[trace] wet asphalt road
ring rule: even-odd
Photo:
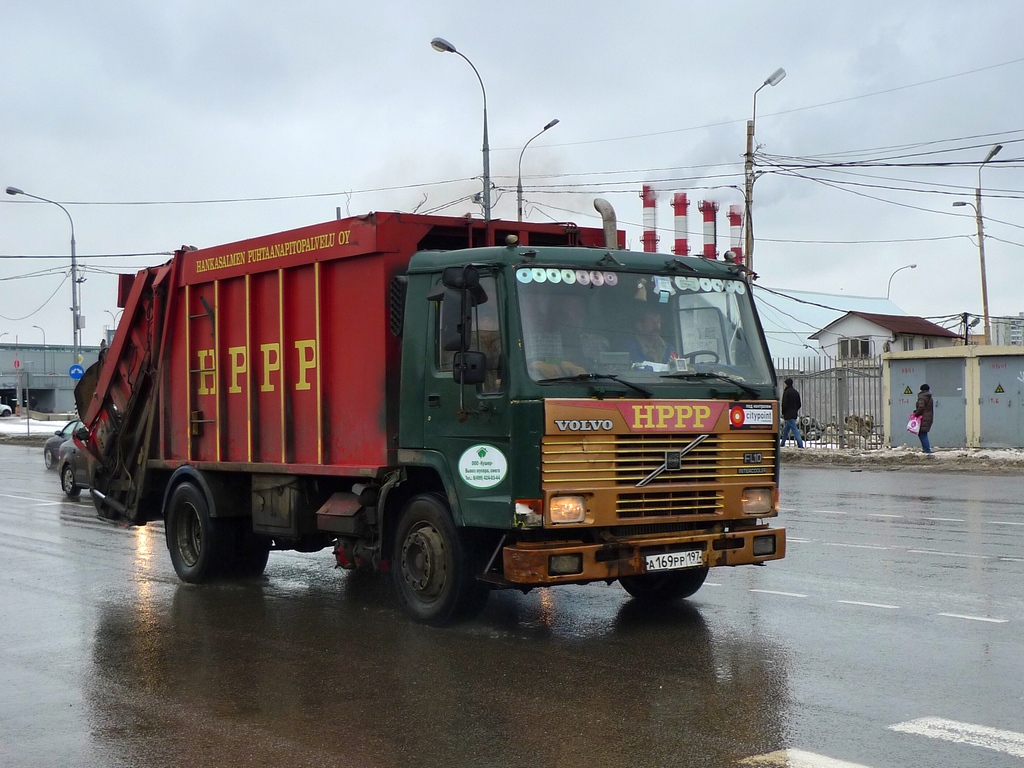
[[[56,473],[45,471],[39,447],[0,446],[0,766],[718,766],[778,764],[743,759],[792,748],[876,768],[912,766],[1023,766],[1024,758],[996,737],[993,749],[890,728],[928,716],[1024,734],[1024,478],[807,468],[785,470],[782,507],[790,538],[788,559],[765,567],[712,571],[705,587],[689,602],[652,612],[629,599],[617,584],[496,594],[479,620],[441,631],[409,623],[383,580],[334,570],[330,554],[273,553],[264,579],[199,587],[180,584],[171,568],[160,525],[128,530],[96,521],[89,501],[63,501]]]

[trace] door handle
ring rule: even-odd
[[[429,394],[427,400],[428,407],[436,408],[440,407],[441,403],[441,397],[436,394]]]

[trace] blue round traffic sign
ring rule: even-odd
[[[80,380],[84,376],[85,370],[83,366],[79,364],[75,364],[70,366],[68,374],[72,379],[76,380]]]

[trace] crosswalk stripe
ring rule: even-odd
[[[888,726],[891,730],[980,747],[1024,758],[1024,734],[1016,732],[935,717],[924,717]]]
[[[788,749],[751,757],[740,761],[739,765],[757,768],[870,768],[867,766],[795,749]]]

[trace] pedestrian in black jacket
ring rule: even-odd
[[[791,431],[794,435],[798,448],[803,448],[804,444],[797,423],[801,402],[800,395],[793,385],[793,378],[786,378],[781,403],[781,411],[784,422],[784,427],[781,438],[781,445],[785,445]]]
[[[919,433],[919,437],[922,447],[924,454],[932,454],[928,433],[933,423],[934,413],[934,407],[929,385],[922,383],[915,407],[914,414],[922,418]]]

